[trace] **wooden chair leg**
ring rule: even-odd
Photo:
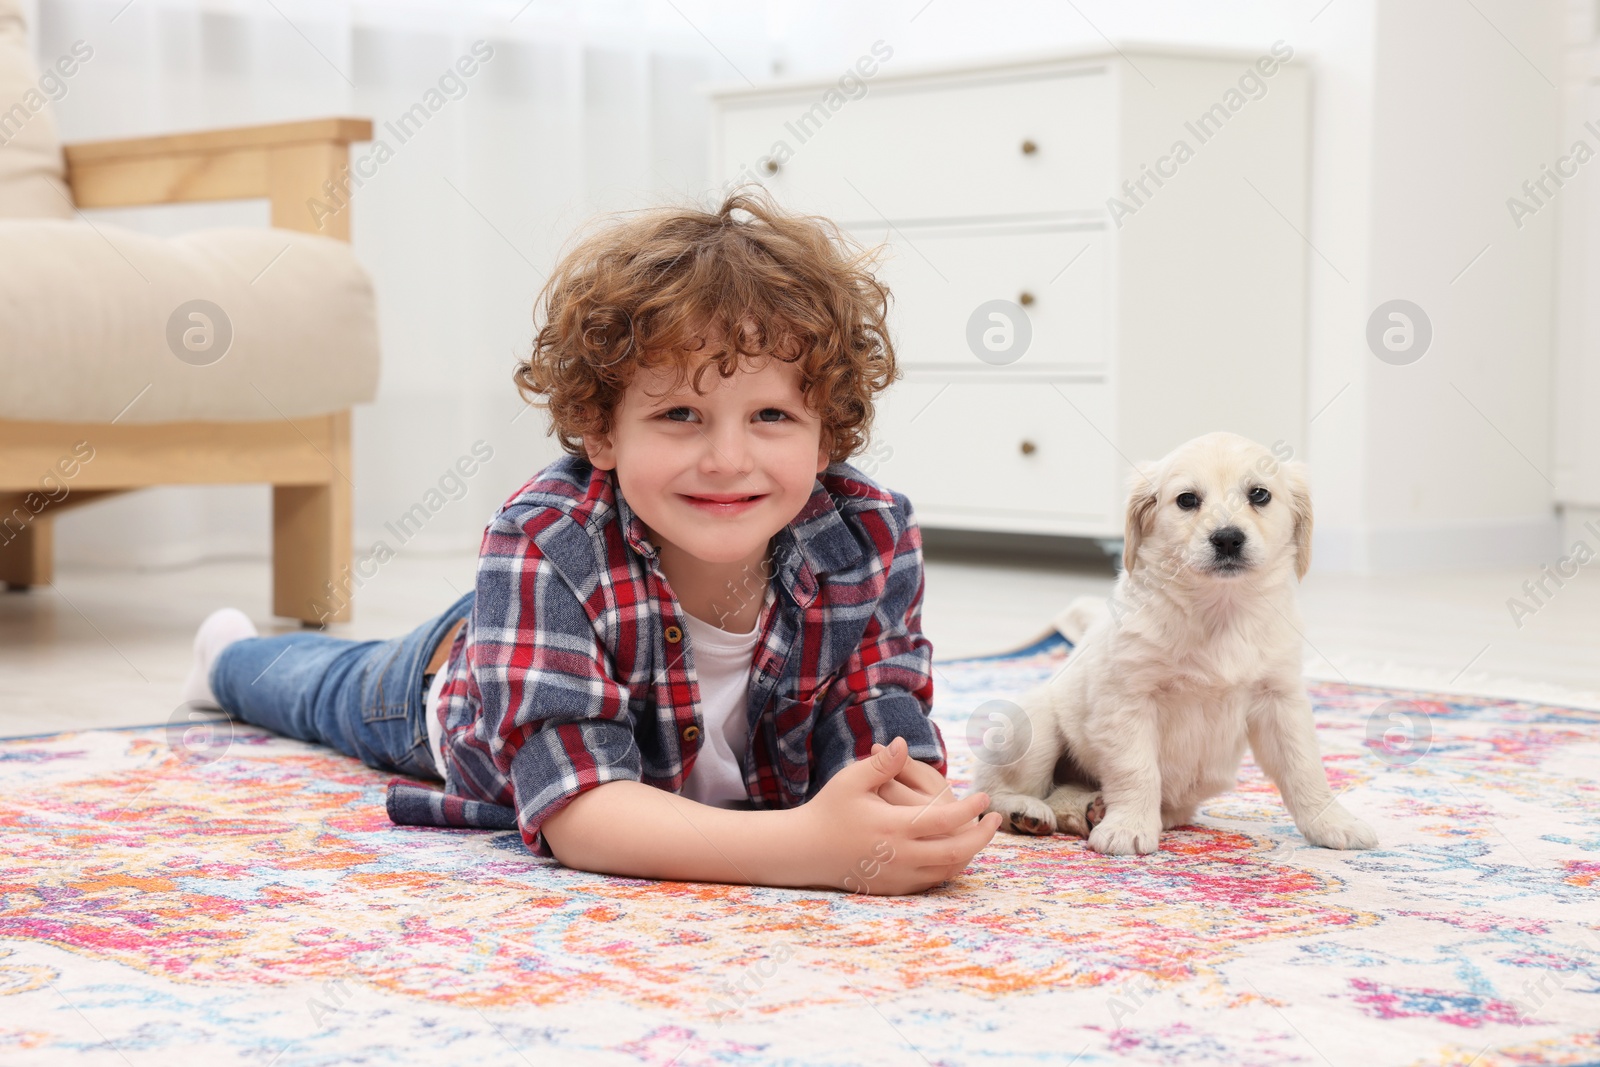
[[[20,521],[20,515],[28,513],[26,508],[17,510],[7,506],[0,516],[0,580],[8,590],[24,590],[32,586],[47,584],[53,580],[53,516],[44,513],[32,516],[25,522]],[[0,506],[9,501],[0,498]]]
[[[340,480],[318,486],[275,486],[273,490],[273,610],[276,615],[298,619],[307,627],[350,621],[353,594],[351,490],[349,484]]]
[[[330,416],[323,444],[317,450],[330,467],[327,483],[273,486],[273,613],[300,620],[304,626],[317,627],[350,620],[355,578],[352,569],[353,526],[351,469],[350,412],[344,411]]]

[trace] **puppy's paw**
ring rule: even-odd
[[[1056,818],[1049,805],[1041,798],[1026,796],[1018,794],[1003,794],[998,796],[991,795],[989,810],[1000,812],[1002,816],[1000,829],[1017,834],[1036,836],[1049,836],[1056,831]]]
[[[1112,813],[1094,827],[1088,838],[1089,847],[1104,854],[1113,855],[1148,854],[1158,850],[1160,827],[1158,822],[1140,824],[1131,819]]]
[[[1374,830],[1366,823],[1335,803],[1307,824],[1300,827],[1302,834],[1309,843],[1322,847],[1341,850],[1374,848],[1378,846],[1378,839]]]
[[[1102,793],[1095,793],[1086,810],[1086,820],[1090,831],[1104,820],[1106,812],[1106,804]]]
[[[1045,799],[1055,817],[1056,832],[1086,838],[1093,827],[1104,816],[1104,803],[1100,793],[1076,786],[1059,786]]]

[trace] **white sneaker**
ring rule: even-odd
[[[219,609],[207,616],[198,629],[193,644],[193,664],[181,692],[181,702],[221,710],[209,683],[209,674],[217,658],[228,645],[240,639],[259,636],[257,629],[243,612],[231,607]]]

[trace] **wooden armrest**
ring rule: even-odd
[[[76,144],[64,147],[69,182],[77,207],[113,207],[216,200],[266,198],[272,201],[273,226],[349,239],[349,144],[372,139],[371,120],[345,117]],[[332,193],[324,184],[332,180]]]
[[[330,142],[346,144],[370,140],[372,135],[371,120],[340,117],[174,134],[80,143],[64,147],[69,164],[90,164],[131,157],[170,156],[209,154],[244,148],[272,147],[309,142]]]

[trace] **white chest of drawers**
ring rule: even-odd
[[[869,473],[910,498],[924,527],[1106,537],[1121,535],[1123,490],[1130,463],[1158,457],[1191,436],[1221,428],[1302,451],[1304,424],[1308,78],[1305,69],[1277,52],[1223,54],[1137,48],[1033,57],[937,70],[900,71],[881,45],[846,79],[715,90],[712,173],[724,186],[754,176],[789,208],[830,216],[866,245],[887,244],[879,275],[895,294],[890,321],[903,375],[879,403]]]

